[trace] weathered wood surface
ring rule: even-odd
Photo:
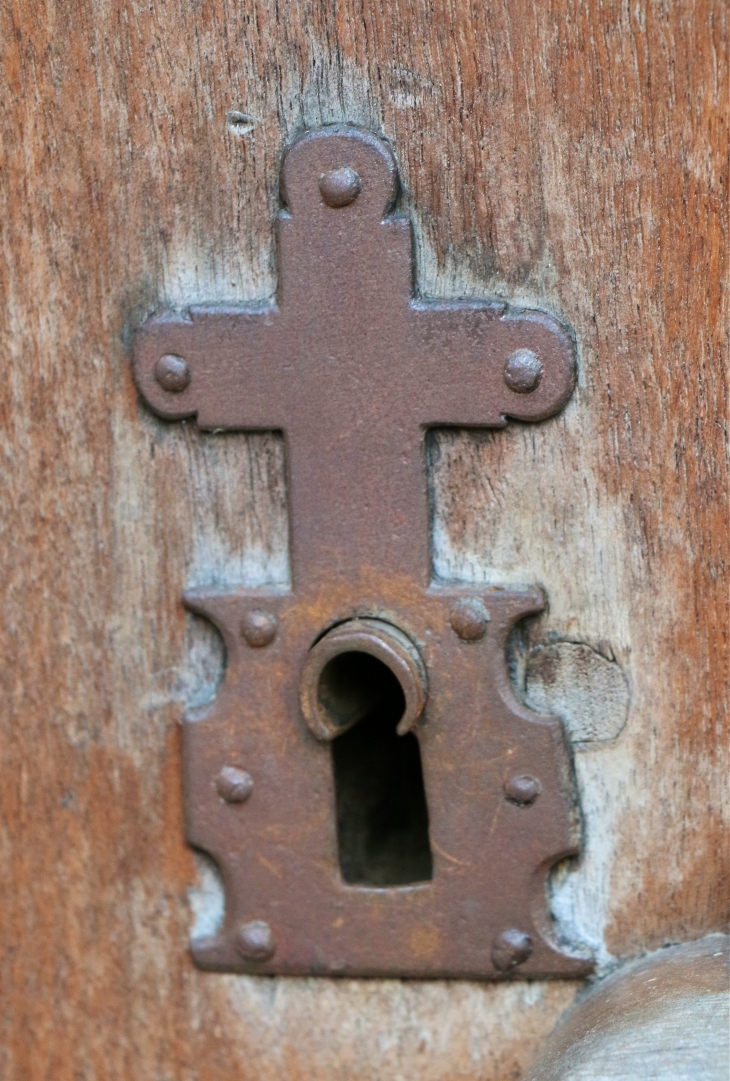
[[[138,405],[126,353],[132,329],[157,306],[202,300],[266,298],[275,289],[272,231],[280,150],[301,127],[342,119],[384,132],[395,145],[416,220],[419,287],[433,295],[493,295],[550,308],[576,328],[581,385],[564,415],[543,425],[478,437],[450,432],[433,440],[436,568],[446,576],[546,586],[551,605],[515,662],[530,671],[530,647],[582,642],[619,669],[631,693],[626,725],[610,699],[615,738],[575,751],[585,824],[585,856],[554,883],[553,907],[566,937],[592,944],[601,963],[723,927],[729,905],[722,815],[727,763],[728,607],[727,351],[728,11],[723,0],[586,4],[571,0],[482,4],[391,0],[387,4],[135,3],[130,0],[42,2],[0,8],[2,181],[2,634],[0,1072],[7,1079],[399,1078],[520,1078],[576,989],[569,984],[507,986],[247,980],[198,973],[186,953],[196,868],[182,838],[177,723],[183,703],[212,692],[222,659],[210,631],[185,617],[178,597],[186,584],[279,579],[287,573],[281,446],[273,436],[200,436],[191,425],[166,426]],[[600,692],[589,679],[584,690],[601,714]]]

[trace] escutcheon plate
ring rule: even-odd
[[[292,590],[207,590],[187,594],[184,603],[220,628],[228,654],[225,682],[213,706],[184,720],[184,794],[187,839],[217,861],[226,889],[226,912],[220,932],[192,947],[197,964],[214,970],[282,974],[496,978],[585,975],[591,964],[562,950],[552,936],[545,895],[546,876],[557,861],[577,853],[575,800],[561,723],[528,711],[513,695],[505,660],[507,636],[517,620],[542,610],[542,593],[453,586],[431,582],[425,432],[439,426],[504,427],[509,417],[533,423],[555,414],[571,396],[576,360],[571,337],[555,319],[541,312],[512,312],[499,302],[427,302],[413,293],[411,222],[393,209],[399,188],[395,160],[385,141],[351,127],[330,127],[302,135],[284,155],[281,211],[278,221],[279,286],[277,302],[266,308],[197,308],[151,318],[136,334],[133,372],[143,398],[168,420],[195,416],[201,429],[282,430],[285,438],[291,528]],[[352,618],[389,622],[415,643],[428,676],[428,695],[415,727],[422,755],[434,879],[412,886],[379,888],[346,885],[339,872],[330,746],[306,725],[300,706],[300,678],[313,643],[329,628]]]

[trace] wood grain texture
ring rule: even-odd
[[[547,307],[573,325],[579,342],[580,388],[560,419],[491,435],[445,434],[433,438],[434,559],[443,576],[546,586],[551,606],[528,640],[608,643],[631,688],[630,718],[617,739],[575,754],[584,814],[585,856],[555,879],[552,904],[564,934],[593,944],[602,963],[724,927],[728,906],[723,805],[727,768],[728,592],[728,12],[722,0],[424,2],[134,2],[130,0],[6,0],[0,8],[1,272],[2,720],[0,810],[0,1073],[11,1081],[45,1079],[393,1078],[521,1078],[576,989],[568,984],[510,986],[245,980],[198,973],[186,953],[195,867],[182,839],[177,722],[183,701],[213,693],[222,658],[211,632],[187,619],[178,599],[185,585],[282,579],[287,573],[282,447],[273,436],[200,436],[191,425],[166,426],[138,405],[126,353],[132,329],[157,306],[270,296],[274,288],[273,222],[281,148],[303,127],[344,120],[380,131],[394,142],[415,220],[420,288],[433,295],[492,295]]]
[[[560,715],[570,740],[577,745],[615,739],[623,729],[628,719],[629,691],[625,677],[615,658],[602,655],[598,650],[581,643],[553,641],[533,647],[525,656],[524,697],[530,707],[540,713]]]

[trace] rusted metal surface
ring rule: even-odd
[[[300,678],[300,706],[307,724],[317,738],[331,740],[367,717],[377,706],[377,683],[373,680],[361,687],[357,695],[339,693],[327,683],[326,673],[333,660],[354,655],[374,657],[392,671],[399,683],[404,697],[403,712],[397,727],[398,734],[403,735],[412,729],[421,717],[428,693],[426,671],[417,648],[399,629],[380,619],[357,618],[348,620],[329,631],[309,650]]]
[[[583,975],[590,965],[564,953],[551,939],[544,895],[545,878],[554,862],[576,852],[569,767],[559,720],[530,713],[512,694],[505,658],[506,639],[516,621],[543,608],[541,593],[458,587],[430,581],[425,430],[437,426],[503,427],[508,417],[537,422],[557,412],[573,392],[575,360],[570,338],[555,320],[540,312],[511,313],[501,303],[424,301],[414,296],[410,222],[392,209],[399,184],[393,155],[380,138],[349,128],[325,128],[297,140],[284,159],[281,191],[287,207],[278,220],[279,292],[277,305],[266,309],[201,308],[149,320],[136,337],[134,371],[141,394],[159,415],[171,419],[195,416],[203,429],[279,429],[285,432],[293,573],[292,590],[204,590],[186,595],[186,604],[220,628],[228,653],[226,680],[212,708],[187,716],[184,727],[184,779],[187,839],[217,860],[228,896],[224,923],[215,937],[194,944],[196,963],[210,969],[267,973],[485,977]],[[434,869],[431,881],[394,888],[346,886],[338,869],[333,772],[328,743],[338,732],[318,697],[327,661],[348,651],[366,652],[382,661],[400,680],[407,706],[398,731],[416,726],[423,767]],[[219,789],[225,770],[243,770],[252,781],[247,799],[230,801]]]

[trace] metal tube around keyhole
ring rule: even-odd
[[[390,692],[378,669],[383,664],[398,682],[403,696],[403,712],[397,727],[398,734],[403,735],[415,725],[422,713],[427,697],[427,680],[426,671],[417,648],[403,632],[385,621],[374,618],[351,619],[338,625],[321,637],[310,650],[300,678],[300,701],[302,712],[311,731],[318,739],[331,740],[356,724],[375,709],[384,695]]]

